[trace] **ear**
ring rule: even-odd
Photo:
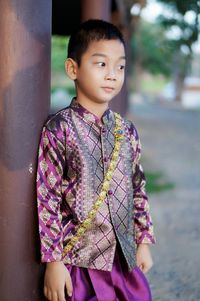
[[[65,70],[70,79],[75,80],[76,80],[77,76],[77,73],[78,65],[73,59],[69,58],[67,60],[66,58],[65,65]]]

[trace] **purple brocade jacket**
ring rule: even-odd
[[[76,226],[85,219],[93,204],[98,197],[105,174],[109,165],[114,146],[114,137],[113,132],[115,125],[114,113],[109,109],[103,114],[102,121],[96,116],[80,105],[74,98],[69,106],[50,117],[43,128],[39,148],[37,178],[37,192],[39,227],[41,243],[41,262],[62,261],[66,264],[95,269],[111,271],[116,247],[119,243],[130,270],[135,266],[136,243],[155,243],[153,227],[149,211],[149,205],[147,196],[145,192],[145,178],[140,162],[141,148],[137,132],[133,124],[126,119],[122,119],[122,129],[124,133],[124,137],[121,147],[118,162],[112,178],[107,196],[91,225],[81,237],[72,250],[67,255],[63,255],[63,249],[75,232]]]

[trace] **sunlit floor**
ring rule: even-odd
[[[152,214],[154,221],[157,243],[152,249],[154,261],[154,266],[147,276],[150,282],[154,301],[200,301],[200,295],[199,277],[200,263],[199,257],[200,243],[199,235],[200,223],[200,137],[199,133],[200,127],[200,111],[190,110],[186,110],[179,106],[172,106],[153,103],[145,103],[135,104],[131,103],[129,115],[133,120],[139,132],[141,140],[143,146],[144,170],[159,170],[166,175],[170,181],[174,183],[175,188],[167,191],[150,195],[150,202]]]

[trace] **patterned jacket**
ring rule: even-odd
[[[43,128],[39,147],[37,179],[37,192],[39,227],[41,243],[41,258],[42,262],[60,261],[81,267],[111,271],[117,243],[119,243],[130,269],[134,268],[135,262],[136,243],[155,243],[153,227],[149,211],[149,205],[147,196],[145,192],[145,177],[140,163],[141,149],[139,138],[135,127],[129,120],[122,119],[124,136],[117,165],[105,201],[99,210],[91,226],[74,247],[70,253],[63,255],[63,248],[74,234],[77,225],[85,219],[100,191],[103,180],[110,161],[114,145],[114,139],[113,130],[115,126],[114,113],[109,109],[103,114],[102,121],[96,116],[80,105],[74,97],[69,107],[63,109],[51,117],[49,119]]]

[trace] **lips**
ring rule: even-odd
[[[102,87],[102,88],[106,93],[110,93],[114,91],[114,88],[113,87],[109,87],[105,86],[107,87]]]

